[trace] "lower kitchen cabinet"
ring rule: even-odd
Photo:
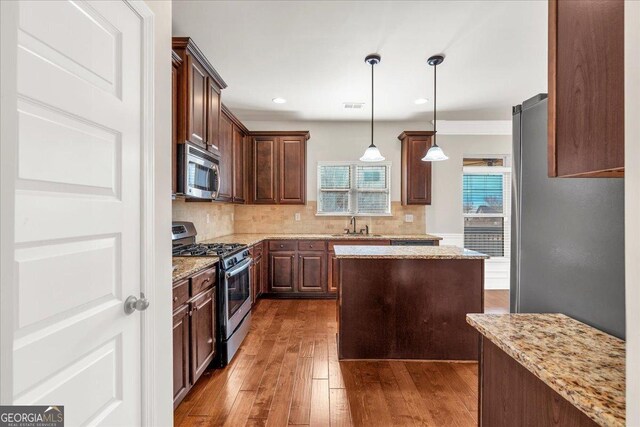
[[[178,402],[182,400],[190,389],[190,366],[189,355],[190,351],[189,332],[189,305],[184,305],[173,313],[173,390],[174,402]]]
[[[327,256],[326,252],[300,252],[298,256],[298,265],[299,277],[297,290],[300,292],[327,293]]]
[[[339,261],[336,256],[334,251],[330,251],[328,255],[328,292],[333,294],[337,294],[339,279]]]
[[[250,269],[250,285],[252,300],[252,304],[255,304],[257,298],[261,296],[264,291],[263,283],[264,279],[263,256],[263,243],[261,242],[250,248],[250,255],[253,260]]]
[[[296,286],[296,273],[297,269],[296,260],[296,252],[290,251],[269,251],[269,286],[268,288],[270,293],[291,293],[295,292]]]
[[[267,242],[269,263],[263,268],[267,270],[266,283],[266,294],[271,297],[294,298],[331,298],[336,296],[338,284],[338,260],[335,256],[334,245],[390,245],[390,240],[357,239],[359,238],[349,240],[272,240]]]
[[[192,308],[191,322],[191,354],[192,362],[191,366],[194,383],[200,376],[211,362],[215,354],[216,343],[215,334],[216,319],[215,316],[215,297],[214,288],[200,294],[195,298],[191,304]]]
[[[173,290],[173,372],[174,409],[180,403],[216,356],[216,334],[217,328],[216,305],[216,287],[217,269],[214,267],[198,273],[187,279],[174,283]]]

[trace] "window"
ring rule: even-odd
[[[464,226],[464,247],[495,257],[509,257],[509,252],[510,176],[510,168],[504,166],[506,158],[484,159],[472,158],[463,162],[463,204]]]
[[[341,162],[318,162],[318,196],[317,215],[350,215],[377,216],[390,215],[390,162],[384,162],[372,164]]]

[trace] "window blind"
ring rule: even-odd
[[[344,163],[328,164],[318,165],[318,213],[328,215],[332,214],[341,215],[352,215],[356,214],[371,215],[390,215],[390,178],[389,174],[390,164],[363,165],[358,163]]]
[[[510,207],[510,176],[509,172],[489,173],[469,173],[465,172],[463,176],[463,202],[464,224],[464,247],[495,257],[502,257],[509,256],[510,246],[510,227],[509,223]]]

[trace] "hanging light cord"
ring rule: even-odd
[[[370,147],[375,147],[374,142],[374,67],[375,63],[376,62],[372,61],[370,62],[371,68],[371,142]]]
[[[434,65],[434,107],[433,118],[434,116],[433,125],[433,132],[434,130],[433,139],[434,145],[432,146],[437,146],[436,139],[436,122],[437,124],[436,117],[436,79],[437,65],[438,64]]]

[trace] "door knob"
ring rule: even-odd
[[[147,309],[149,305],[149,301],[145,298],[144,293],[140,293],[140,299],[132,295],[128,297],[125,301],[124,306],[124,310],[126,314],[132,314],[135,310],[142,311]]]

